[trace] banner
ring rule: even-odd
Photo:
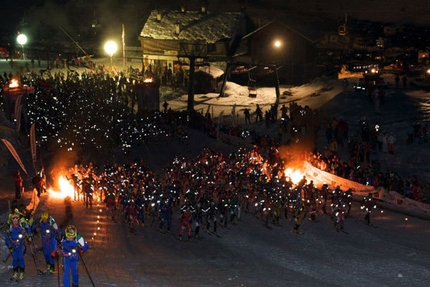
[[[39,197],[37,195],[37,191],[34,187],[32,197],[30,203],[27,205],[26,209],[29,210],[33,210],[33,215],[36,210],[40,201]]]
[[[28,175],[28,174],[20,158],[12,144],[7,140],[5,139],[1,139],[10,152],[17,162],[23,171]]]
[[[34,122],[31,126],[30,131],[30,143],[31,153],[32,157],[33,167],[35,171],[36,172],[37,172],[36,165],[37,156],[36,151],[36,146],[35,129],[35,124]]]
[[[330,173],[320,170],[309,163],[305,162],[302,170],[308,180],[313,180],[315,185],[321,185],[325,183],[332,187],[339,186],[344,192],[351,187],[353,195],[357,199],[362,198],[366,196],[370,193],[372,193],[374,198],[379,200],[383,203],[387,204],[384,208],[389,208],[396,211],[422,218],[430,219],[430,205],[425,203],[416,201],[406,197],[394,191],[387,191],[382,187],[375,189],[373,186],[365,185],[334,175]]]

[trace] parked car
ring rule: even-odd
[[[362,91],[366,91],[366,90],[369,86],[373,86],[377,88],[383,87],[381,88],[386,89],[388,88],[388,83],[383,79],[379,73],[365,73],[363,77],[358,79],[354,86],[353,87],[356,92]]]

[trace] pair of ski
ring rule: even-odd
[[[335,228],[337,232],[342,232],[346,234],[348,234],[350,233],[341,228]]]
[[[41,276],[46,274],[47,273],[43,271],[38,267],[39,263],[38,265],[39,262],[36,256],[37,256],[36,253],[37,252],[36,247],[33,241],[32,241],[30,245],[29,244],[30,253],[34,262],[36,269],[37,275]]]
[[[12,281],[19,282],[25,279],[25,277],[22,278],[22,279],[18,277],[14,278],[13,276],[9,279]]]
[[[274,228],[275,227],[282,228],[282,225],[276,225],[276,224],[272,226],[273,225],[268,225],[264,224],[264,227],[268,229],[273,230]]]
[[[368,222],[364,220],[362,220],[363,223],[368,226],[375,228],[377,228],[377,226],[372,223]]]
[[[169,231],[166,231],[164,230],[159,229],[157,230],[163,234],[171,235],[172,236],[176,239],[182,242],[192,242],[196,243],[195,241],[191,240],[191,237],[187,238],[186,239],[181,237],[182,236],[177,236]]]
[[[221,236],[215,232],[212,232],[208,230],[206,231],[209,235],[213,235],[219,238],[222,238],[222,236]]]
[[[192,241],[192,237],[185,238],[187,239],[180,237],[182,236],[175,236],[172,234],[177,240],[185,243],[197,243],[197,241],[193,240]]]

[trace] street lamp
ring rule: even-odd
[[[112,59],[113,55],[117,50],[117,44],[113,41],[109,41],[105,43],[104,48],[105,52],[110,55],[111,65],[112,67]]]
[[[27,36],[23,34],[19,34],[17,37],[17,41],[22,47],[22,58],[25,59],[25,55],[24,46],[27,42]]]
[[[276,100],[278,101],[280,97],[280,86],[279,79],[278,70],[280,67],[278,68],[275,61],[275,67],[274,65],[275,73],[275,78],[276,76],[275,82]],[[279,40],[275,40],[273,45],[277,51],[279,51],[282,45],[282,42]]]

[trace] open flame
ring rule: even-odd
[[[299,170],[291,168],[286,168],[288,169],[285,169],[284,173],[286,177],[289,177],[294,184],[298,184],[303,177],[304,174]]]
[[[15,88],[19,87],[19,81],[17,79],[13,78],[12,78],[9,84],[9,88]]]
[[[58,180],[58,185],[60,189],[59,191],[53,190],[51,187],[48,191],[51,198],[61,199],[65,199],[67,197],[73,198],[74,196],[74,188],[73,186],[65,176],[60,176]]]
[[[145,83],[149,83],[153,82],[153,78],[152,77],[144,79],[143,83],[144,82]]]

